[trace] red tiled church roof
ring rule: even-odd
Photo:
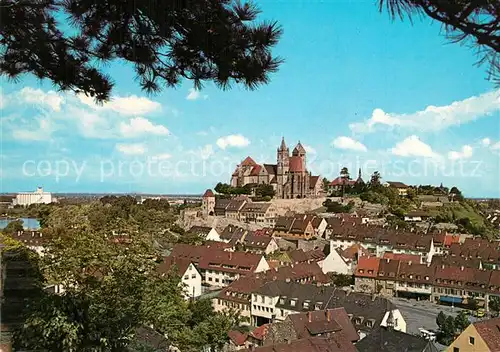
[[[302,158],[297,156],[293,156],[289,158],[289,168],[290,172],[305,172],[304,167],[302,162]]]
[[[241,164],[241,166],[255,166],[258,164],[249,156],[246,158],[245,158]]]
[[[203,197],[204,198],[211,197],[215,197],[215,196],[211,189],[207,189],[204,194]]]

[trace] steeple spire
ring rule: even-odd
[[[282,139],[280,147],[280,150],[285,150],[287,149],[286,144],[283,136]]]
[[[362,178],[361,169],[360,167],[359,169],[358,178],[361,179]]]

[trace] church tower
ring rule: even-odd
[[[302,170],[306,170],[307,169],[306,164],[306,151],[305,149],[299,141],[292,153],[293,156],[301,158]]]
[[[284,138],[282,137],[281,145],[277,150],[277,171],[276,169],[277,185],[276,194],[283,199],[284,185],[287,181],[288,176],[287,175],[289,171],[289,159],[290,155],[289,153],[289,149],[286,145]]]

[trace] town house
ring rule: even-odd
[[[228,251],[216,247],[208,246],[197,246],[181,244],[174,245],[171,255],[172,257],[189,259],[195,264],[202,275],[203,279],[203,283],[211,286],[224,287],[241,277],[253,273],[269,270],[269,265],[263,256],[251,253],[237,252]]]
[[[215,311],[221,311],[230,308],[241,309],[242,315],[250,319],[251,296],[253,291],[261,287],[266,283],[278,280],[286,280],[300,284],[313,283],[317,285],[327,285],[331,282],[327,276],[323,274],[319,266],[315,263],[303,263],[252,274],[241,278],[235,281],[221,291],[212,301],[213,306]]]
[[[247,202],[241,210],[240,215],[240,220],[247,223],[253,223],[258,224],[264,226],[274,226],[274,220],[277,215],[277,210],[275,206],[271,203],[255,202]]]
[[[161,264],[158,267],[158,271],[163,275],[165,275],[174,269],[181,278],[181,285],[183,285],[184,291],[184,295],[185,299],[192,299],[201,295],[202,293],[202,277],[200,273],[195,266],[189,259],[174,257],[168,256],[170,257],[165,257]]]
[[[387,326],[388,319],[393,321],[395,329],[406,332],[406,323],[400,311],[394,307],[390,301],[382,297],[372,296],[360,293],[356,293],[328,286],[304,285],[283,281],[274,281],[266,284],[252,293],[252,301],[251,312],[253,324],[258,326],[276,321],[283,321],[291,314],[303,312],[316,311],[344,307],[351,321],[359,332],[364,336],[374,329],[380,326]]]
[[[312,217],[305,214],[299,214],[292,217],[280,217],[276,220],[274,236],[281,237],[290,240],[297,240],[302,239],[304,240],[311,239],[315,236],[315,232],[314,228],[312,224]]]

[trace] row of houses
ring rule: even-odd
[[[342,322],[351,327],[352,335],[357,337],[350,341],[355,342],[384,327],[389,327],[402,332],[406,332],[406,322],[400,311],[387,299],[380,296],[354,292],[330,286],[295,282],[291,280],[264,280],[255,276],[251,276],[236,281],[225,289],[216,297],[212,301],[215,311],[238,308],[233,303],[244,304],[246,309],[241,310],[243,316],[247,317],[252,325],[258,327],[250,333],[244,336],[239,335],[239,341],[233,340],[234,349],[255,346],[275,345],[286,341],[290,342],[296,339],[315,337],[314,331],[319,331],[332,320],[336,321],[336,313],[343,314]],[[308,329],[308,335],[296,334],[294,319],[299,319],[303,322],[314,323],[318,329]]]
[[[315,249],[307,251],[300,249],[283,252],[276,258],[271,256],[267,260],[263,254],[263,249],[258,253],[238,250],[238,243],[234,246],[230,243],[208,241],[203,245],[198,246],[194,245],[180,244],[175,245],[169,256],[165,257],[160,269],[166,274],[175,264],[186,288],[186,297],[198,297],[202,292],[202,285],[221,288],[227,286],[242,277],[248,277],[252,274],[258,273],[261,280],[272,278],[274,280],[282,279],[303,282],[312,282],[325,284],[330,282],[328,273],[343,274],[352,274],[354,261],[344,258],[342,254],[328,246],[323,249]],[[262,243],[267,236],[257,236],[253,235]],[[191,272],[194,267],[198,273]]]
[[[436,263],[422,264],[409,261],[388,259],[373,257],[360,257],[355,272],[355,291],[370,293],[377,293],[388,296],[402,296],[429,300],[433,302],[466,305],[473,299],[487,310],[490,296],[500,296],[500,270],[488,270],[469,267],[440,265]]]

